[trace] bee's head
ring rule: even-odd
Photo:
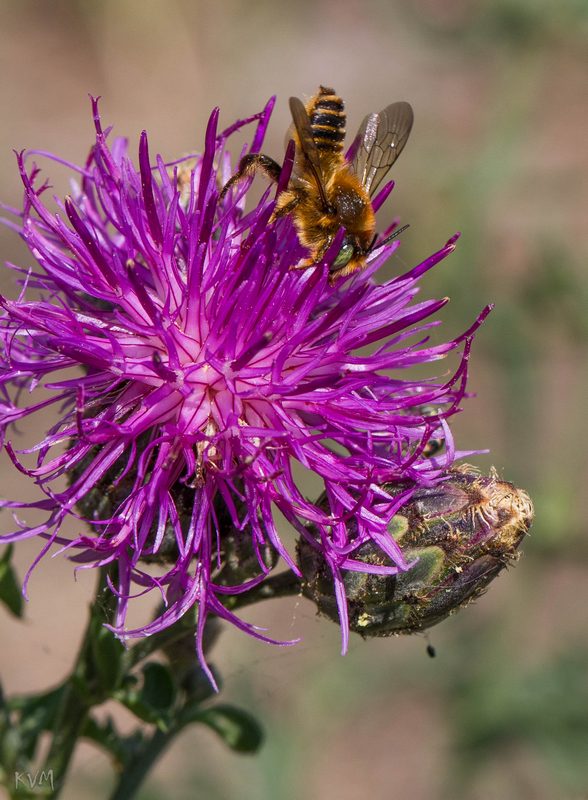
[[[369,242],[364,242],[362,237],[355,235],[347,234],[343,240],[339,251],[330,269],[331,275],[349,274],[350,272],[354,271],[365,263],[365,258],[370,249],[371,237]]]
[[[331,279],[349,274],[365,266],[366,260],[369,253],[380,249],[406,230],[410,225],[408,225],[398,228],[383,240],[377,243],[377,234],[369,238],[367,232],[362,235],[352,235],[348,233],[343,240],[340,250],[330,269]]]
[[[358,244],[354,236],[346,236],[343,240],[341,247],[331,267],[331,272],[337,272],[342,269],[345,268],[354,257],[359,254],[358,249]]]

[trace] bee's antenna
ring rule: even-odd
[[[411,226],[407,224],[402,227],[394,231],[387,237],[376,246],[377,234],[370,245],[367,252],[369,253],[379,249],[397,237]]]

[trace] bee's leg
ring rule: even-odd
[[[219,198],[221,202],[229,190],[239,181],[246,177],[253,176],[257,171],[261,172],[274,182],[279,180],[281,169],[280,165],[271,158],[262,154],[248,154],[241,159],[238,171],[229,180],[222,189]]]
[[[332,242],[332,237],[327,237],[323,243],[319,245],[316,249],[312,251],[311,255],[304,259],[302,259],[296,264],[291,267],[291,269],[301,270],[310,268],[316,266],[320,262],[330,246]]]
[[[301,260],[295,264],[290,267],[291,270],[302,270],[307,269],[316,265],[315,261],[313,257],[309,257]]]
[[[270,223],[292,212],[300,201],[300,196],[295,192],[290,189],[287,189],[282,192],[278,196],[274,210],[269,221]]]

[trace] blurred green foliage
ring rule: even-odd
[[[535,607],[547,574],[565,574],[571,564],[588,578],[588,543],[586,531],[584,418],[587,394],[588,291],[585,244],[569,237],[567,225],[556,225],[561,209],[529,226],[517,187],[525,183],[523,166],[530,142],[536,137],[537,114],[557,117],[558,110],[541,105],[545,78],[565,50],[569,53],[588,36],[588,5],[582,1],[558,3],[530,0],[491,0],[472,4],[451,4],[462,10],[451,18],[425,14],[432,4],[407,4],[402,13],[411,36],[433,48],[454,47],[465,68],[484,69],[477,60],[495,56],[502,59],[487,97],[494,120],[474,149],[460,149],[445,163],[437,159],[439,133],[434,130],[424,144],[431,149],[420,163],[413,195],[402,189],[421,248],[423,237],[438,242],[453,232],[446,227],[456,221],[465,233],[449,263],[427,277],[426,292],[452,296],[447,316],[452,330],[462,330],[484,302],[497,299],[497,307],[479,335],[474,354],[490,374],[491,408],[502,415],[504,437],[498,448],[499,466],[507,478],[527,487],[536,503],[537,518],[521,565],[515,568],[523,586],[516,598],[516,611],[505,601],[495,610],[496,618],[468,619],[468,610],[433,637],[446,641],[432,668],[422,649],[416,658],[399,653],[382,664],[361,655],[360,665],[332,661],[315,669],[305,683],[302,704],[308,715],[301,731],[284,729],[279,713],[267,724],[269,738],[254,780],[241,795],[248,800],[293,800],[305,795],[305,764],[318,761],[312,746],[323,747],[331,732],[343,729],[353,740],[356,715],[387,703],[392,727],[404,735],[393,710],[406,693],[439,709],[447,743],[433,794],[414,794],[427,800],[458,797],[464,800],[487,799],[481,780],[490,771],[490,785],[509,786],[508,798],[546,800],[583,797],[588,785],[588,633],[573,605],[574,588],[566,582],[570,607],[566,636],[558,637],[558,624],[545,651],[528,646],[528,631],[541,630],[546,609]],[[488,211],[506,202],[506,231],[490,223]],[[507,274],[502,263],[510,244],[520,252],[515,275]],[[405,237],[401,258],[409,264],[420,258],[410,232]],[[536,771],[528,782],[520,765],[528,755]],[[241,688],[258,693],[255,682],[242,677]],[[517,624],[498,624],[499,614],[511,615]],[[389,754],[391,782],[395,771],[393,749]],[[391,786],[376,797],[397,796]],[[494,444],[486,463],[497,463]],[[558,368],[563,364],[569,369],[560,378]],[[463,414],[476,413],[473,402]],[[491,592],[500,592],[500,580]]]
[[[588,676],[586,668],[588,652],[585,648],[555,654],[548,662],[524,671],[513,671],[509,661],[503,660],[499,665],[486,658],[477,661],[456,681],[457,673],[452,673],[453,680],[447,690],[447,698],[455,716],[454,760],[455,768],[451,773],[452,785],[451,796],[461,796],[474,772],[491,760],[499,770],[505,752],[517,745],[536,750],[545,770],[562,789],[568,792],[581,792],[588,784]]]

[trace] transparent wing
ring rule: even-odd
[[[309,118],[304,105],[300,99],[295,97],[291,97],[289,103],[295,129],[299,139],[302,152],[316,181],[318,189],[326,209],[328,205],[320,161],[319,153],[313,137]]]
[[[355,154],[351,166],[370,195],[373,194],[402,151],[408,139],[413,123],[413,113],[411,105],[404,101],[391,104],[380,112],[367,115],[364,119],[352,146],[352,150]]]
[[[284,151],[288,145],[291,140],[295,140],[296,136],[296,128],[293,122],[288,127],[285,134],[284,141]]]

